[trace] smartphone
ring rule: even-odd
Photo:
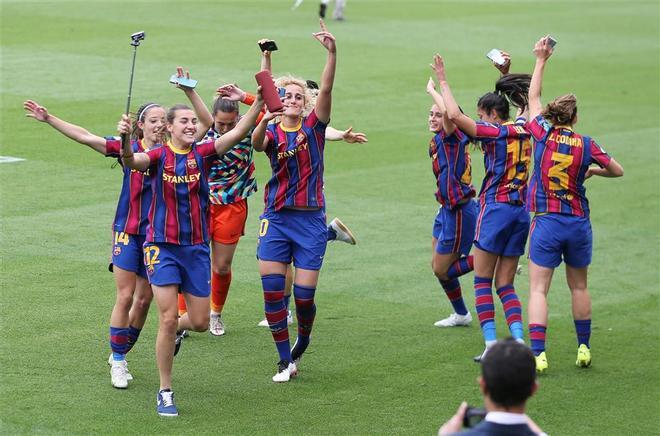
[[[281,87],[278,87],[277,89],[279,97],[282,99],[284,98],[286,93],[286,89]]]
[[[501,66],[505,64],[506,60],[503,56],[501,51],[498,49],[491,49],[486,55],[486,57],[496,64]]]
[[[557,40],[555,40],[552,36],[548,36],[547,38],[548,44],[549,46],[555,48],[553,47],[557,44]]]
[[[262,52],[267,51],[274,51],[278,50],[278,48],[274,40],[265,40],[261,42],[257,42]]]
[[[281,110],[283,106],[278,90],[275,86],[270,71],[264,70],[255,75],[255,78],[258,84],[262,89],[261,91],[268,110],[272,113]]]
[[[184,77],[177,76],[177,74],[173,74],[170,78],[170,83],[175,84],[177,84],[183,87],[193,89],[195,88],[197,84],[197,80],[195,80]]]
[[[466,428],[472,428],[474,427],[484,420],[487,412],[485,409],[481,408],[472,407],[468,406],[468,407],[463,418],[463,426]]]

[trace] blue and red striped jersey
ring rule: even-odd
[[[540,115],[526,125],[531,134],[534,142],[534,168],[531,178],[528,195],[527,206],[529,211],[539,213],[559,213],[580,216],[589,216],[589,209],[584,182],[585,174],[589,166],[594,163],[604,168],[609,165],[611,158],[598,144],[589,137],[577,134],[568,126],[554,126]]]
[[[450,135],[446,135],[443,128],[430,140],[429,155],[432,160],[432,166],[438,188],[435,195],[437,201],[446,207],[453,208],[458,204],[475,196],[475,190],[471,183],[471,162],[468,147],[469,139],[464,133],[457,129]]]
[[[153,199],[149,213],[150,224],[145,241],[185,245],[194,245],[208,242],[208,230],[207,226],[208,216],[209,190],[207,178],[211,159],[204,159],[209,156],[216,156],[214,141],[205,141],[200,143],[195,143],[186,150],[177,150],[169,142],[164,146],[146,152],[150,160],[149,170],[152,176],[152,191]]]
[[[150,174],[148,170],[145,173],[123,166],[123,181],[113,225],[114,232],[122,232],[134,235],[145,235],[148,227],[148,214],[152,198]],[[106,149],[105,156],[118,158],[120,154],[121,142],[119,138],[113,137],[106,137]],[[145,150],[140,140],[132,142],[132,147],[134,152],[144,152]]]
[[[272,176],[266,185],[264,196],[266,211],[277,211],[285,207],[324,207],[323,181],[324,163],[325,130],[327,125],[318,120],[316,113],[312,111],[308,116],[303,118],[297,127],[290,129],[285,128],[279,123],[269,125],[266,132],[268,140],[268,145],[265,151],[269,159],[272,170]]]
[[[481,204],[499,202],[517,204],[524,204],[525,200],[529,167],[531,155],[530,136],[524,125],[524,119],[520,119],[515,123],[507,122],[500,125],[483,122],[476,122],[476,139],[481,140],[481,147],[484,154],[485,175],[479,195]]]

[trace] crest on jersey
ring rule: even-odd
[[[305,142],[306,140],[306,135],[302,132],[301,132],[297,135],[296,140],[296,144],[301,144]]]
[[[188,168],[193,169],[197,168],[197,164],[195,159],[189,159],[188,161],[187,159],[187,164]]]
[[[121,247],[118,245],[117,244],[114,248],[113,253],[114,256],[117,256],[121,254]]]
[[[150,275],[152,275],[154,272],[154,266],[152,265],[148,265],[146,269],[147,269],[147,273]]]

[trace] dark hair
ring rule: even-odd
[[[192,110],[190,107],[184,104],[176,104],[171,107],[170,108],[167,113],[167,119],[168,123],[172,124],[176,116],[176,112],[180,110]]]
[[[151,102],[147,102],[139,107],[136,113],[136,117],[133,123],[131,134],[131,139],[142,139],[144,135],[142,129],[140,129],[138,125],[138,121],[144,122],[147,112],[153,108],[157,107],[162,108],[159,104]]]
[[[212,110],[212,114],[215,115],[219,112],[228,113],[234,113],[239,114],[239,107],[237,102],[224,98],[217,98],[214,103]]]
[[[528,92],[531,80],[531,75],[527,74],[508,74],[503,76],[495,83],[495,92],[507,97],[511,104],[520,109],[523,110],[528,106]]]
[[[313,89],[318,90],[319,88],[319,87],[318,83],[312,80],[306,80],[307,87],[310,89]]]
[[[554,125],[571,125],[575,123],[577,112],[577,100],[575,94],[569,94],[556,98],[545,107],[541,114],[544,118],[550,121]]]
[[[535,359],[530,349],[523,344],[517,342],[510,337],[503,341],[499,341],[489,349],[481,363],[482,375],[486,387],[487,393],[493,402],[504,407],[522,406],[533,393],[536,375],[536,368]]]
[[[509,119],[509,103],[507,99],[502,95],[490,92],[483,95],[478,101],[477,106],[482,109],[489,113],[493,110],[495,110],[500,119],[505,120],[505,121]]]

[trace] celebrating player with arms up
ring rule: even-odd
[[[509,120],[509,104],[506,95],[519,105],[518,115],[522,116],[525,109],[530,76],[505,74],[496,82],[496,92],[490,92],[482,96],[477,103],[477,112],[481,121],[476,122],[461,112],[454,98],[447,80],[443,59],[436,54],[432,67],[437,75],[449,118],[467,135],[480,141],[480,147],[484,154],[485,175],[479,196],[480,208],[475,235],[474,264],[474,283],[477,312],[486,346],[486,350],[474,360],[479,361],[496,340],[495,312],[492,293],[492,284],[494,275],[497,293],[502,303],[511,336],[519,342],[523,342],[522,307],[513,285],[519,257],[524,253],[529,227],[529,215],[524,206],[530,155],[529,133],[524,126],[525,118],[519,117],[515,124]]]
[[[262,216],[257,253],[264,294],[265,311],[280,359],[277,372],[273,378],[273,382],[286,382],[297,373],[296,361],[301,357],[308,345],[316,311],[314,297],[327,242],[327,232],[324,209],[325,205],[323,190],[323,160],[325,141],[325,130],[330,117],[333,85],[336,66],[336,50],[335,39],[321,20],[321,31],[313,35],[328,50],[327,59],[321,78],[320,91],[313,110],[305,117],[305,110],[312,97],[305,81],[287,76],[277,79],[276,85],[285,89],[284,108],[280,113],[267,112],[255,129],[252,138],[253,145],[257,151],[265,151],[269,158],[273,174],[265,189],[265,210]],[[296,270],[294,281],[294,294],[298,324],[298,335],[294,348],[290,347],[287,323],[287,311],[284,303],[285,273],[292,258]],[[268,126],[269,121],[279,115],[281,120]]]
[[[127,142],[122,145],[125,166],[141,171],[149,170],[152,176],[152,187],[153,199],[149,214],[149,227],[144,248],[145,263],[159,310],[159,328],[156,346],[156,355],[160,376],[160,388],[157,399],[157,412],[164,416],[178,416],[171,388],[171,378],[177,328],[204,332],[208,327],[209,320],[210,268],[207,219],[209,192],[207,177],[208,169],[205,157],[221,155],[242,140],[254,123],[263,101],[259,98],[233,130],[214,141],[195,142],[197,131],[197,116],[189,107],[181,104],[175,105],[168,111],[166,128],[172,138],[162,147],[142,153],[134,153]],[[185,294],[188,312],[178,320],[177,305],[177,293],[180,289]],[[120,134],[128,133],[130,127],[128,117],[124,116],[119,125]]]
[[[476,194],[471,182],[471,162],[467,147],[470,139],[454,125],[447,116],[441,95],[436,91],[433,80],[429,78],[426,89],[434,101],[429,113],[429,130],[435,134],[430,143],[429,152],[438,190],[435,195],[436,199],[441,205],[434,221],[432,240],[432,269],[450,301],[454,311],[448,318],[437,321],[434,325],[438,327],[449,327],[470,325],[472,318],[463,300],[459,277],[473,270],[473,258],[469,254],[474,236],[477,208],[475,202],[471,200]]]
[[[584,182],[589,176],[618,177],[623,175],[623,167],[608,155],[592,138],[575,133],[572,128],[577,122],[577,101],[573,94],[557,97],[543,109],[541,101],[541,90],[545,63],[554,51],[549,37],[544,37],[537,42],[534,48],[536,63],[529,90],[529,110],[530,120],[527,125],[533,140],[534,167],[529,186],[527,205],[529,210],[535,214],[531,225],[529,255],[530,294],[528,312],[531,347],[536,359],[537,372],[543,372],[549,367],[545,351],[545,341],[548,318],[547,294],[549,290],[554,270],[563,260],[566,265],[566,279],[572,295],[572,308],[578,343],[576,366],[587,367],[592,363],[589,342],[591,331],[591,300],[587,287],[587,273],[592,254],[592,231],[589,216],[589,208]]]

